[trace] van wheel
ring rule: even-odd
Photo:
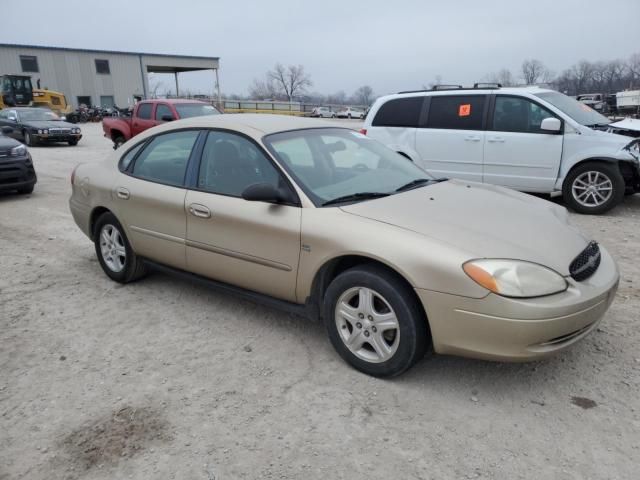
[[[100,264],[105,274],[115,281],[121,283],[128,283],[136,280],[142,277],[146,274],[146,266],[142,260],[134,252],[127,238],[123,228],[115,216],[111,212],[106,212],[99,217],[96,223],[94,233],[94,239],[96,254]]]
[[[600,162],[587,162],[579,165],[569,172],[563,186],[563,197],[567,205],[575,211],[584,214],[601,214],[607,212],[622,201],[625,191],[625,184],[624,179],[616,164]]]
[[[426,318],[414,294],[396,274],[374,265],[364,265],[349,269],[337,276],[328,287],[324,297],[323,310],[323,318],[332,344],[341,357],[353,367],[369,375],[380,377],[396,376],[406,371],[424,356],[429,340],[429,331]]]

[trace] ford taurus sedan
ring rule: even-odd
[[[353,367],[375,376],[400,375],[429,352],[511,361],[536,359],[562,350],[589,334],[597,326],[614,297],[620,275],[608,251],[570,225],[565,207],[504,188],[464,181],[436,179],[410,161],[368,137],[312,119],[247,114],[196,118],[174,122],[145,131],[100,163],[79,165],[72,174],[71,212],[78,226],[93,241],[101,268],[114,281],[125,283],[141,278],[150,266],[197,278],[230,293],[245,295],[268,304],[323,320],[335,350]]]

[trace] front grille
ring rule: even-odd
[[[542,346],[551,346],[560,344],[568,342],[579,336],[589,330],[593,325],[593,322],[577,330],[571,332],[551,339],[538,345]]]
[[[570,263],[569,271],[572,278],[577,281],[583,281],[593,275],[600,265],[601,259],[601,254],[597,242],[593,241]]]
[[[4,158],[10,156],[10,150],[6,150],[0,149],[0,158]]]
[[[69,128],[51,128],[53,129],[49,129],[49,134],[52,135],[67,135],[71,133],[71,129]]]

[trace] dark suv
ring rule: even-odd
[[[0,191],[15,190],[22,194],[27,194],[32,192],[37,179],[33,163],[30,155],[26,147],[15,139],[10,138],[4,135],[11,133],[12,129],[9,127],[3,127],[0,136]]]

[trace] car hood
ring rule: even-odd
[[[73,128],[74,126],[73,124],[63,121],[48,121],[29,121],[23,122],[22,121],[23,125],[33,128],[38,129],[63,128]]]
[[[5,135],[0,134],[0,150],[10,149],[20,145],[22,144],[18,141],[12,138],[4,136]]]
[[[505,258],[525,260],[544,265],[565,276],[569,275],[569,264],[588,244],[588,239],[568,223],[568,215],[566,209],[544,200],[500,187],[456,180],[450,180],[382,198],[340,207],[345,212],[392,225],[418,233],[464,250],[473,258]]]

